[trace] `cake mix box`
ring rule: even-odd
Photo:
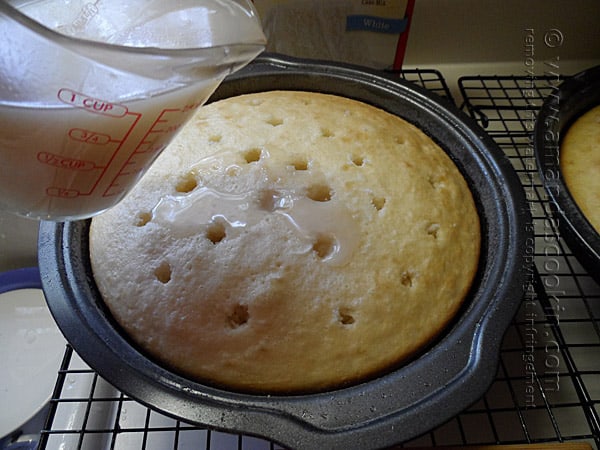
[[[415,0],[254,0],[268,39],[267,51],[303,58],[321,59],[356,64],[376,69],[401,69],[411,18]]]

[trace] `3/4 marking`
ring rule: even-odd
[[[111,142],[111,138],[109,135],[95,132],[94,131],[77,128],[74,128],[69,130],[68,134],[70,138],[82,142],[95,145],[105,145]]]

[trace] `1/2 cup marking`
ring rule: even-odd
[[[78,159],[66,157],[48,152],[42,151],[37,154],[37,158],[39,162],[56,167],[64,169],[74,170],[81,171],[87,171],[96,168],[95,162]]]

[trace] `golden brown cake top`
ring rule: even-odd
[[[577,119],[568,129],[560,148],[560,165],[564,180],[574,200],[585,216],[598,233],[600,232],[600,106],[596,106]]]
[[[267,392],[295,392],[327,389],[362,380],[398,364],[430,343],[457,312],[471,285],[478,263],[480,236],[478,214],[466,182],[445,152],[422,132],[400,118],[369,105],[340,97],[306,92],[276,91],[229,98],[203,107],[123,203],[93,220],[90,235],[91,259],[96,281],[109,309],[133,340],[150,354],[189,377],[233,389]]]

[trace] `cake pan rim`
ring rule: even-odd
[[[205,409],[216,408],[214,418],[200,412],[196,422],[220,428],[267,437],[283,444],[293,446],[326,442],[340,448],[370,435],[369,445],[384,446],[411,437],[408,432],[389,431],[390,422],[398,423],[400,413],[376,416],[369,422],[362,421],[360,427],[349,425],[334,431],[316,427],[286,411],[277,411],[278,417],[273,418],[273,411],[258,411],[265,402],[281,401],[280,397],[260,397],[258,404],[249,400],[259,398],[234,395],[227,406],[229,410],[223,411],[216,391],[201,385],[195,385],[208,394],[194,400],[201,400]],[[456,406],[447,406],[444,416],[455,413],[477,399],[492,381],[495,371],[501,338],[518,306],[517,299],[508,299],[503,304],[495,296],[493,304],[487,305],[484,320],[471,320],[468,327],[475,335],[474,341],[461,343],[466,359],[461,373],[466,373],[476,389],[469,389],[468,393],[463,393]],[[502,274],[505,278],[502,293],[522,294],[524,278],[517,273],[527,261],[519,261],[519,247],[525,244],[527,234],[514,226],[529,220],[524,205],[524,195],[508,161],[492,159],[488,171],[502,174],[495,189],[501,191],[506,198],[495,199],[504,202],[501,207],[511,218],[504,218],[509,229],[505,230],[505,252],[516,259],[514,267],[506,268]],[[230,80],[234,82],[262,65],[266,72],[290,76],[290,70],[304,71],[311,77],[311,70],[320,74],[338,75],[351,81],[360,78],[377,81],[372,88],[384,91],[395,86],[398,82],[358,68],[338,65],[285,59],[277,56],[263,56],[247,72],[235,74]],[[60,256],[47,249],[55,245],[54,252],[69,252],[76,243],[70,242],[63,232],[76,224],[62,224],[42,223],[40,237],[40,264],[46,268],[43,278],[45,286],[56,297],[64,287],[60,284],[79,283],[83,280],[58,280],[50,268]],[[352,401],[368,385],[393,382],[389,374],[345,389],[306,396],[287,397],[285,401],[299,405],[308,398],[322,404],[333,398],[344,397],[345,401]],[[155,391],[157,382],[169,384],[169,380],[140,380],[132,379],[123,390],[127,393],[135,392],[134,397],[151,406],[173,403],[171,398]],[[456,118],[460,124],[467,124],[468,135],[462,138],[483,142],[485,148],[496,144],[462,112],[452,110],[447,114],[451,121]],[[446,112],[448,106],[428,92],[402,82],[402,89],[410,89],[414,95],[413,102],[431,102],[438,107],[438,113]],[[74,323],[66,326],[75,329],[76,321],[86,319],[78,315],[66,304],[58,305],[54,302],[58,321],[64,320],[64,314],[70,314]],[[438,416],[426,417],[423,424],[413,424],[412,433],[418,433],[437,424],[442,419]],[[465,377],[439,384],[448,390],[451,386],[458,393]],[[302,442],[290,442],[291,436],[280,437],[285,429],[302,438]],[[427,406],[427,400],[411,404],[413,411],[420,411]],[[493,347],[493,358],[482,354],[484,345]],[[64,261],[66,274],[72,269],[73,261]],[[169,407],[161,408],[168,414],[181,417]],[[484,376],[476,377],[472,372],[474,365]],[[426,400],[444,395],[440,392],[433,392]],[[118,367],[103,368],[108,371],[119,371]],[[249,417],[254,417],[254,426],[249,425]],[[271,420],[280,420],[279,424],[274,427]],[[357,407],[349,403],[346,407]],[[494,151],[499,156],[500,149]],[[505,184],[499,181],[512,181]],[[400,378],[399,372],[393,372]]]
[[[539,174],[546,192],[551,200],[550,204],[554,212],[558,214],[558,229],[578,260],[587,268],[590,275],[600,284],[600,272],[593,269],[600,266],[600,234],[593,227],[576,203],[564,181],[560,164],[560,145],[565,132],[575,119],[595,106],[600,106],[600,66],[594,66],[567,78],[554,87],[551,83],[552,91],[545,99],[536,119],[533,138],[534,151]]]

